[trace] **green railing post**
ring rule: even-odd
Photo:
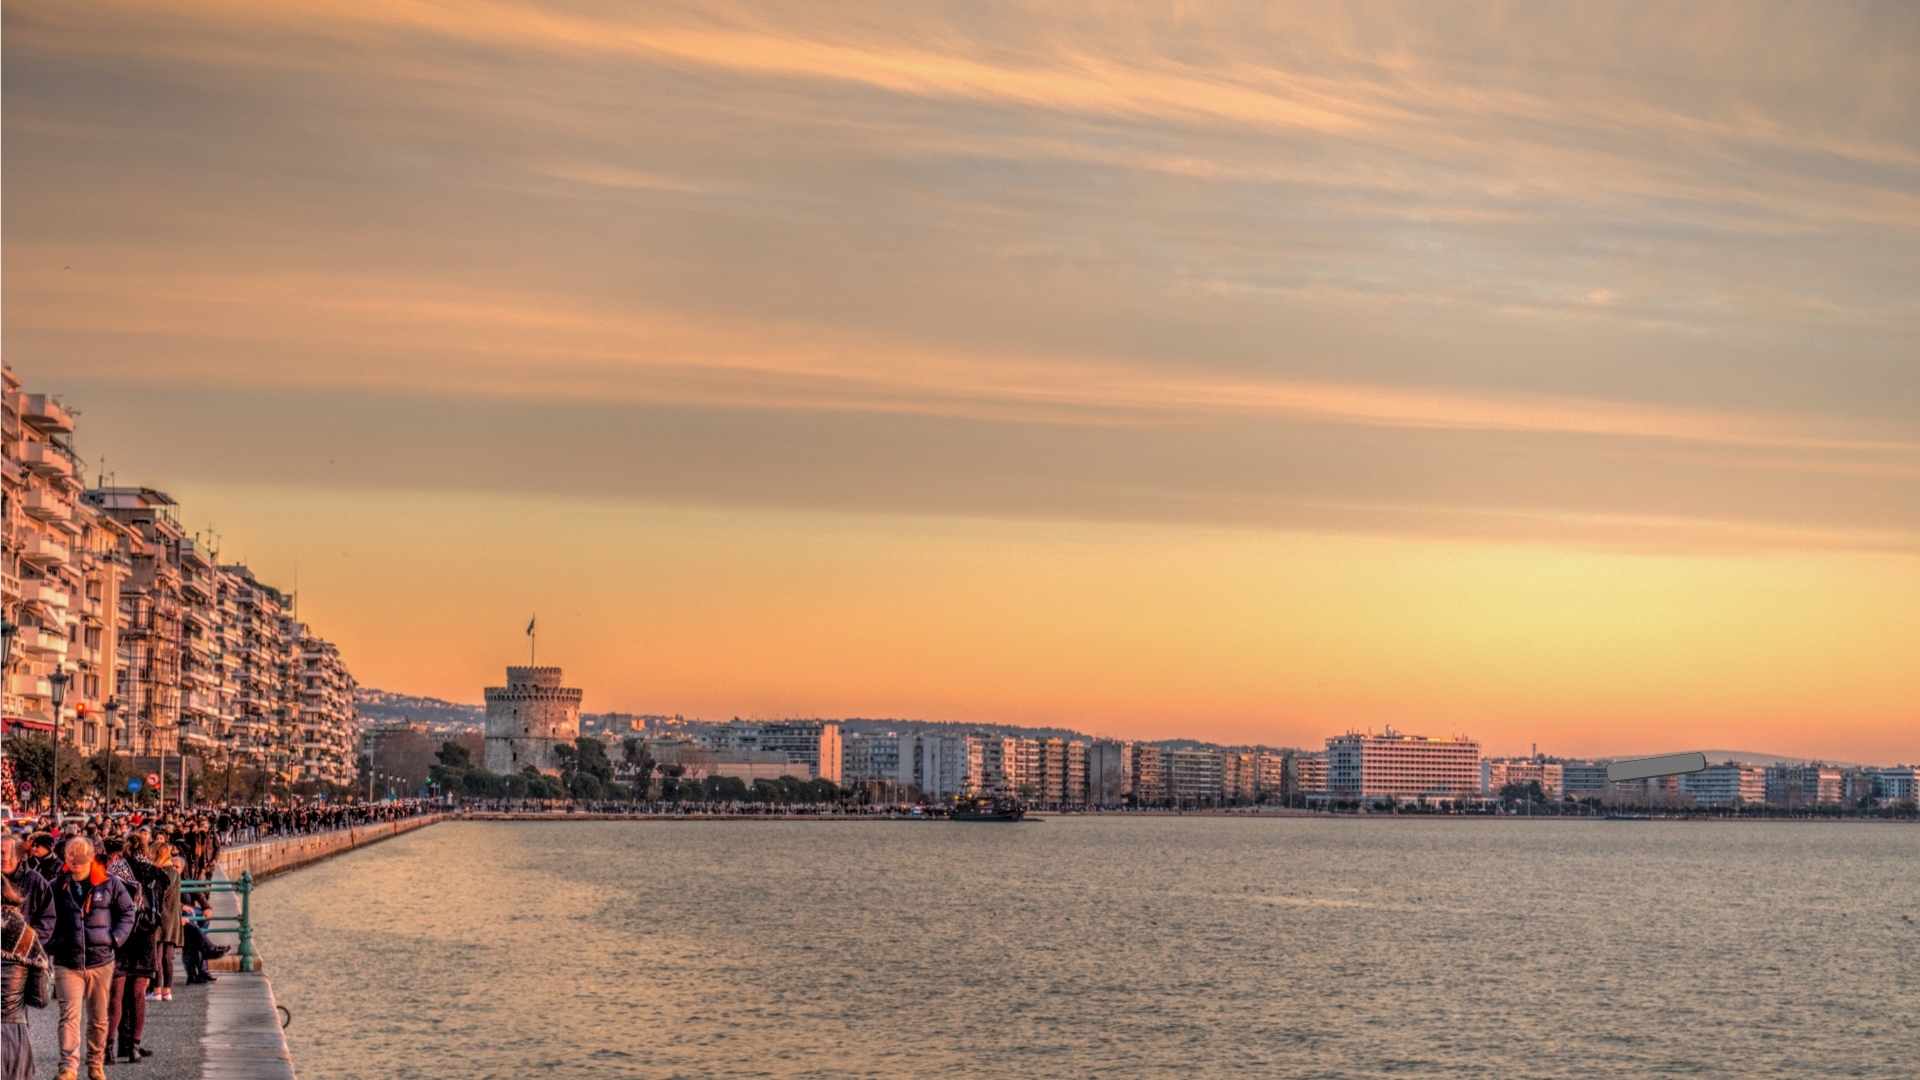
[[[239,969],[243,972],[255,972],[260,970],[260,963],[254,950],[250,920],[250,895],[253,888],[253,879],[249,870],[242,874],[235,890],[240,894],[240,915],[238,928],[239,944]]]

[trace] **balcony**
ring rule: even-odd
[[[72,461],[61,449],[48,442],[29,442],[22,445],[21,461],[32,472],[45,476],[73,477],[75,471]]]
[[[70,501],[61,498],[52,491],[45,489],[36,489],[26,492],[21,501],[21,507],[28,514],[42,521],[57,521],[64,522],[70,520],[73,514],[73,507]]]
[[[22,394],[19,399],[21,420],[44,432],[65,434],[73,431],[74,424],[71,412],[49,394]]]
[[[30,673],[20,672],[8,677],[6,684],[7,692],[18,697],[32,699],[49,699],[51,695],[51,686],[44,677]]]
[[[64,611],[69,607],[70,595],[56,582],[45,579],[27,579],[22,582],[20,593],[22,603],[35,604],[52,611]]]
[[[18,558],[32,564],[44,566],[66,564],[70,559],[70,553],[67,547],[44,534],[29,533],[20,547]]]
[[[69,642],[65,636],[36,626],[22,626],[16,632],[16,647],[45,656],[65,657]]]

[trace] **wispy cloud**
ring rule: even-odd
[[[1095,17],[1012,2],[964,13],[769,2],[628,8],[538,3],[183,0],[9,5],[8,355],[84,378],[401,390],[426,395],[1197,433],[1221,424],[1311,440],[1314,432],[1394,431],[1428,447],[1491,432],[1599,447],[1651,483],[1676,458],[1709,454],[1742,473],[1874,481],[1847,507],[1806,509],[1877,529],[1889,492],[1912,493],[1920,435],[1920,393],[1910,367],[1920,296],[1920,30],[1909,13],[1874,7],[1486,8],[1465,19],[1427,8],[1116,7]],[[1733,529],[1778,524],[1778,488],[1738,486],[1712,509]],[[1521,513],[1537,491],[1515,479],[1504,498],[1479,486],[1463,514]],[[1413,496],[1358,476],[1333,504],[1374,507]]]

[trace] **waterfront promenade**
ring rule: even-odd
[[[237,949],[208,965],[219,975],[216,984],[188,985],[183,966],[176,966],[172,1001],[149,1009],[143,1045],[155,1053],[138,1067],[140,1080],[293,1080],[296,1074],[283,1034],[283,1018],[266,971],[239,972]],[[235,880],[250,872],[256,881],[437,823],[450,815],[439,813],[393,821],[272,839],[231,848],[220,853],[214,880]],[[31,1011],[30,1034],[37,1066],[36,1079],[54,1077],[58,1064],[58,1007]],[[239,898],[232,892],[215,892],[209,898],[215,916],[231,918],[239,913]],[[222,929],[208,934],[218,944],[238,946],[237,933]]]

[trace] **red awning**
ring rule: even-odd
[[[21,729],[52,733],[54,729],[51,722],[37,719],[17,716],[4,716],[4,730],[12,730]]]

